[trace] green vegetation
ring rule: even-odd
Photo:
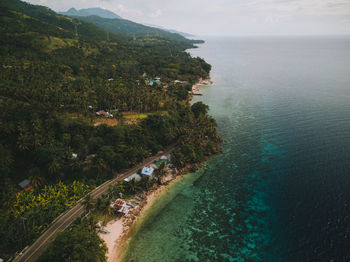
[[[138,38],[150,38],[148,39],[157,38],[161,38],[179,41],[189,43],[203,43],[203,41],[194,40],[190,40],[177,33],[172,33],[168,31],[153,27],[151,27],[140,24],[127,20],[115,18],[116,19],[109,19],[94,15],[86,16],[78,16],[67,14],[70,16],[77,19],[94,24],[111,32],[121,34],[130,35],[134,36]]]
[[[90,262],[103,262],[107,260],[105,255],[107,248],[104,242],[99,237],[96,232],[96,221],[92,219],[84,220],[84,221],[75,225],[69,230],[59,233],[56,237],[53,243],[50,244],[47,250],[44,255],[38,261],[45,261],[60,262],[64,261],[71,262],[79,261]]]
[[[220,140],[216,132],[216,122],[207,113],[208,107],[196,104],[191,107],[187,101],[191,84],[201,77],[208,77],[211,68],[203,59],[191,57],[185,50],[194,46],[191,42],[174,40],[160,36],[133,38],[127,35],[110,32],[107,42],[105,29],[89,23],[57,14],[45,7],[31,5],[17,0],[1,0],[0,5],[0,196],[0,257],[7,259],[33,241],[57,215],[67,209],[94,187],[113,177],[115,173],[130,167],[169,145],[180,144],[174,155],[174,164],[181,169],[187,164],[198,163],[217,150],[217,144]],[[113,113],[113,126],[102,125],[93,126],[98,110],[105,110]],[[141,117],[135,125],[118,121],[128,112],[135,112]],[[25,178],[30,178],[33,189],[23,192],[17,184]],[[148,81],[156,77],[161,77],[161,84],[148,85]],[[187,81],[187,85],[173,83],[176,79]],[[142,181],[141,187],[149,188],[149,181]],[[137,188],[129,188],[127,192],[133,192]],[[70,234],[64,233],[62,239]]]
[[[23,247],[33,239],[39,236],[42,231],[48,226],[50,222],[66,209],[70,207],[74,204],[89,191],[89,187],[82,183],[75,181],[67,186],[61,182],[60,182],[53,186],[45,186],[41,189],[20,192],[15,195],[8,195],[8,199],[3,202],[3,209],[1,210],[0,221],[0,237],[2,240],[0,243],[0,250],[1,254],[14,253],[19,247]]]

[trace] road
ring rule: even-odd
[[[56,233],[63,231],[71,225],[74,220],[78,217],[83,214],[84,210],[84,206],[81,198],[78,203],[69,210],[64,213],[57,218],[51,224],[43,234],[30,246],[18,256],[13,260],[16,262],[30,262],[35,261],[41,256]],[[115,184],[120,181],[134,173],[138,170],[144,166],[149,165],[159,158],[162,154],[169,154],[173,150],[174,146],[168,148],[162,153],[152,157],[148,158],[144,161],[136,166],[130,169],[123,173],[117,175],[116,178],[107,181],[92,191],[90,193],[92,198],[96,199],[108,192],[109,186]]]

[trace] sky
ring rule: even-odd
[[[136,22],[157,25],[170,29],[174,29],[201,36],[218,35],[234,36],[247,35],[327,35],[350,34],[350,0],[25,0],[30,3],[47,6],[56,11],[65,11],[72,7],[79,9],[93,7],[100,7],[114,12],[122,17]]]

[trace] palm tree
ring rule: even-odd
[[[98,175],[102,174],[103,172],[107,170],[108,166],[106,162],[101,158],[98,158],[96,161],[96,167],[98,171]]]
[[[135,193],[137,190],[137,183],[135,179],[132,179],[132,180],[128,182],[131,193]]]
[[[159,184],[161,184],[161,178],[168,174],[168,169],[165,162],[162,162],[159,167],[155,172],[155,174],[157,178]]]
[[[87,218],[86,223],[88,228],[90,232],[94,232],[95,230],[99,228],[99,226],[97,224],[97,220],[95,216],[93,215],[91,215]]]
[[[92,197],[91,194],[87,194],[89,195],[86,195],[83,201],[83,205],[85,206],[86,213],[89,213],[92,209],[94,206],[94,202]]]
[[[118,192],[120,193],[124,193],[125,191],[125,186],[123,182],[119,183],[118,183],[116,187]]]
[[[29,177],[29,178],[31,182],[30,182],[31,184],[34,188],[42,186],[45,182],[45,179],[41,176],[37,175],[33,175]]]
[[[111,203],[110,199],[106,198],[107,199],[104,199],[102,203],[103,203],[102,206],[102,211],[104,215],[104,224],[106,221],[107,216],[111,214],[112,212],[111,206],[110,205],[110,201]]]
[[[149,191],[150,186],[151,188],[152,183],[151,179],[147,176],[148,177],[143,177],[139,184],[140,184],[140,186],[144,188],[148,191]]]
[[[59,162],[55,159],[48,165],[48,170],[51,175],[53,175],[57,173],[60,168],[60,166]]]

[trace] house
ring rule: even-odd
[[[155,84],[160,84],[161,82],[159,77],[157,77],[155,78],[151,80],[150,80],[148,85],[153,86]]]
[[[28,191],[32,189],[32,186],[30,184],[31,181],[29,179],[25,179],[18,184],[24,191]]]
[[[121,199],[117,199],[115,202],[110,205],[111,207],[112,208],[118,212],[125,214],[128,214],[130,208],[129,207],[125,201]]]
[[[97,111],[96,114],[98,116],[102,116],[108,118],[113,118],[113,114],[110,113],[103,110],[99,110],[101,111]]]
[[[186,84],[189,82],[185,81],[175,80],[174,83],[177,84]]]
[[[143,167],[142,171],[141,172],[142,175],[152,176],[153,172],[154,172],[154,168],[150,167],[145,167],[147,166]]]
[[[72,153],[72,157],[71,155],[72,159],[76,159],[78,156],[78,154],[74,153]]]
[[[115,79],[111,78],[106,81],[113,81]]]
[[[129,182],[133,180],[134,178],[136,182],[140,181],[142,179],[140,175],[136,173],[135,173],[131,175],[130,176],[124,179],[124,181]]]

